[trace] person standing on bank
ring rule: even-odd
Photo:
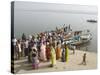
[[[41,50],[40,53],[40,60],[44,61],[48,60],[46,58],[46,45],[44,41],[41,45],[40,50]]]
[[[46,56],[48,62],[50,59],[50,46],[49,42],[47,42],[46,47]]]
[[[31,54],[32,58],[32,65],[33,69],[38,69],[38,67],[39,63],[37,50],[33,47],[32,50],[32,56]]]
[[[65,60],[67,64],[68,60],[68,58],[69,52],[68,54],[69,50],[67,44],[65,44]]]
[[[82,64],[85,65],[86,65],[86,53],[84,53],[83,58]]]
[[[75,54],[76,46],[73,46],[73,54]]]
[[[28,56],[28,47],[29,43],[28,39],[26,39],[25,44],[25,56]]]
[[[22,40],[21,43],[21,48],[22,52],[21,53],[23,54],[21,54],[24,58],[25,54],[25,40]]]
[[[62,57],[61,58],[62,62],[65,62],[65,46],[66,45],[62,44]]]
[[[61,57],[61,48],[59,42],[57,43],[56,52],[56,58],[58,61]]]
[[[50,55],[51,63],[51,67],[52,67],[56,65],[56,55],[54,47],[51,45],[50,46],[50,50],[51,48]]]
[[[17,40],[14,36],[14,39],[12,40],[14,48],[14,53],[15,57],[13,58],[17,59],[18,57],[18,52],[16,46]]]
[[[26,36],[23,32],[22,37],[22,41],[26,41]]]
[[[20,38],[17,43],[18,51],[18,59],[20,59],[22,53],[20,52],[22,52],[21,47],[21,43]]]
[[[29,58],[31,58],[30,54],[31,55],[32,48],[34,45],[32,38],[29,42],[28,47],[28,62],[31,63],[31,59]]]

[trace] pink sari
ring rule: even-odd
[[[40,58],[42,61],[46,61],[46,47],[43,43],[40,48],[41,50],[40,54]]]

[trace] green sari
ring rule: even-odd
[[[67,64],[68,60],[68,55],[69,51],[68,53],[69,50],[67,46],[65,52],[65,59]]]
[[[52,46],[51,48],[51,53],[50,51],[51,55],[51,63],[53,66],[56,65],[56,55],[55,50]]]

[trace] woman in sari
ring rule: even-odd
[[[57,43],[56,52],[56,58],[58,61],[61,57],[61,48],[59,43]]]
[[[68,60],[68,58],[69,52],[68,54],[69,50],[69,49],[67,45],[65,43],[65,60],[67,64]]]
[[[40,51],[41,49],[40,54],[40,60],[45,61],[46,61],[46,46],[44,42],[41,44]]]
[[[50,56],[51,58],[50,57],[51,61],[51,65],[52,67],[56,65],[56,55],[55,50],[53,46],[51,46]]]
[[[46,57],[49,62],[50,59],[50,47],[49,42],[47,42],[46,49]]]

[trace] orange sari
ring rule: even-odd
[[[62,48],[58,47],[56,49],[56,58],[57,60],[61,58],[61,49]]]

